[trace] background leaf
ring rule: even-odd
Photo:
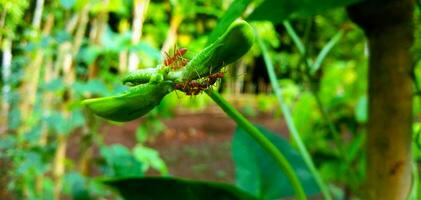
[[[246,191],[250,192],[260,199],[277,199],[294,195],[294,191],[287,178],[278,166],[275,161],[259,144],[241,128],[237,128],[234,137],[232,147],[233,158],[235,163],[236,185]],[[293,167],[307,195],[314,195],[319,193],[319,189],[313,177],[301,157],[286,140],[267,130],[262,127],[258,127],[262,132],[286,157]]]
[[[241,16],[251,1],[252,0],[235,0],[230,6],[223,16],[222,16],[217,25],[209,36],[208,40],[208,44],[210,44],[214,42],[218,37],[224,33],[234,20]]]
[[[317,14],[330,9],[337,7],[346,6],[360,1],[362,0],[317,0],[319,1],[311,0],[293,0],[295,1],[287,0],[266,0],[261,3],[248,18],[250,20],[267,20],[271,21],[275,23],[280,23],[289,18],[300,17],[305,17]]]
[[[76,1],[77,0],[60,0],[60,4],[66,9],[70,9],[75,5]]]
[[[119,179],[107,181],[104,181],[104,183],[113,187],[118,190],[123,197],[127,200],[151,199],[156,200],[172,200],[176,199],[189,200],[254,200],[255,198],[231,185],[219,183],[192,181],[166,177],[146,177],[144,178],[133,178]]]
[[[367,112],[368,106],[368,101],[367,96],[362,96],[358,101],[356,106],[355,109],[355,116],[357,121],[361,123],[363,123],[367,122],[368,116]]]
[[[116,144],[109,147],[102,147],[100,151],[101,154],[104,158],[106,162],[106,166],[104,168],[104,172],[107,176],[119,178],[124,177],[131,177],[135,176],[138,177],[143,176],[142,164],[133,156],[128,148],[120,144]]]
[[[87,187],[87,181],[83,176],[76,172],[71,172],[65,177],[65,181],[67,185],[69,185],[68,191],[69,189],[71,194],[73,200],[91,200],[91,199],[88,188]]]

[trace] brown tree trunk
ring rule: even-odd
[[[413,0],[386,0],[382,1],[372,0],[352,6],[348,10],[351,19],[363,29],[368,39],[369,49],[369,114],[367,144],[367,162],[366,199],[407,199],[411,186],[411,134],[412,112],[412,95],[413,91],[410,74],[411,59],[410,50],[413,40],[413,29],[412,25],[413,11]]]

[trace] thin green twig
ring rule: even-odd
[[[288,107],[284,102],[282,96],[282,90],[278,82],[271,59],[270,58],[269,53],[265,45],[258,34],[256,32],[256,37],[262,52],[271,83],[273,89],[277,98],[279,104],[280,104],[282,111],[284,117],[291,134],[294,141],[297,145],[299,151],[310,171],[313,175],[322,192],[326,200],[332,200],[328,190],[327,185],[323,181],[316,168],[303,142],[293,121],[291,113]]]
[[[288,178],[295,192],[296,198],[300,200],[305,200],[306,196],[301,184],[292,167],[288,161],[282,153],[278,150],[276,146],[272,143],[249,121],[243,116],[234,108],[220,95],[215,91],[211,89],[205,91],[224,111],[227,115],[237,123],[237,125],[244,129],[249,135],[255,139],[257,143],[271,155],[276,161],[278,165]]]
[[[333,47],[339,40],[342,36],[343,33],[339,33],[332,38],[328,43],[331,43],[327,47],[325,46],[319,54],[317,58],[317,63],[312,64],[308,57],[305,45],[303,43],[293,28],[288,21],[284,21],[283,25],[284,25],[286,29],[288,34],[289,34],[305,62],[304,63],[306,67],[305,74],[306,78],[309,79],[310,85],[310,91],[313,95],[315,99],[323,119],[327,125],[329,130],[334,138],[335,142],[341,156],[348,162],[348,157],[346,153],[342,144],[342,141],[338,132],[330,119],[327,111],[323,104],[315,86],[312,80],[312,75],[320,68],[321,64],[327,55]]]
[[[322,63],[325,59],[328,54],[339,41],[342,37],[344,33],[344,31],[340,30],[326,43],[318,55],[312,66],[310,70],[310,74],[313,75],[318,71],[321,66]]]
[[[291,25],[288,21],[284,21],[283,24],[286,29],[288,34],[289,34],[298,50],[300,54],[304,55],[305,53],[305,47],[301,40],[295,32],[295,31]]]
[[[313,77],[320,68],[322,63],[325,59],[327,55],[339,41],[342,37],[344,35],[344,31],[341,30],[331,38],[318,55],[315,62],[313,64],[308,57],[308,53],[306,45],[302,41],[288,21],[286,21],[283,23],[288,33],[289,34],[301,55],[304,61],[305,69],[304,74],[310,84],[310,91],[313,95],[315,99],[323,120],[325,121],[329,130],[332,135],[340,155],[349,167],[352,161],[350,157],[346,151],[345,147],[339,133],[330,118],[327,110],[323,104],[320,96],[318,93],[316,84],[313,82],[314,78]],[[351,176],[351,182],[356,183],[357,181],[355,176]],[[309,28],[311,25],[309,23]]]

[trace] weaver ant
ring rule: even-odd
[[[188,95],[196,95],[200,93],[202,91],[207,89],[214,84],[219,79],[217,78],[222,78],[224,77],[224,73],[222,72],[217,72],[206,77],[199,81],[195,80],[187,81],[183,83],[178,83],[175,85],[175,89],[180,90],[184,92]]]
[[[209,75],[207,81],[208,81],[208,85],[213,85],[216,81],[218,78],[222,78],[224,77],[224,73],[222,72],[219,72]]]
[[[164,63],[165,66],[169,66],[174,70],[180,69],[188,63],[188,59],[186,59],[182,56],[185,54],[186,54],[187,50],[186,48],[180,48],[178,49],[174,48],[174,52],[172,56],[170,55],[166,52],[164,52],[166,56],[166,57],[163,63]]]

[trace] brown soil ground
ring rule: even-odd
[[[147,146],[154,148],[159,151],[162,158],[166,163],[169,168],[171,175],[187,178],[227,182],[234,182],[234,169],[233,162],[231,158],[231,141],[236,125],[234,121],[227,117],[219,107],[215,106],[210,106],[201,113],[178,112],[173,118],[162,120],[168,128],[152,142],[148,142]],[[105,144],[122,144],[129,147],[133,147],[136,143],[135,133],[137,127],[142,120],[124,124],[123,126],[107,125],[100,130],[104,134]],[[285,125],[280,119],[275,119],[272,113],[261,113],[254,117],[249,118],[252,122],[260,124],[273,131],[286,134],[287,132]],[[148,175],[157,175],[157,172],[149,171]]]

